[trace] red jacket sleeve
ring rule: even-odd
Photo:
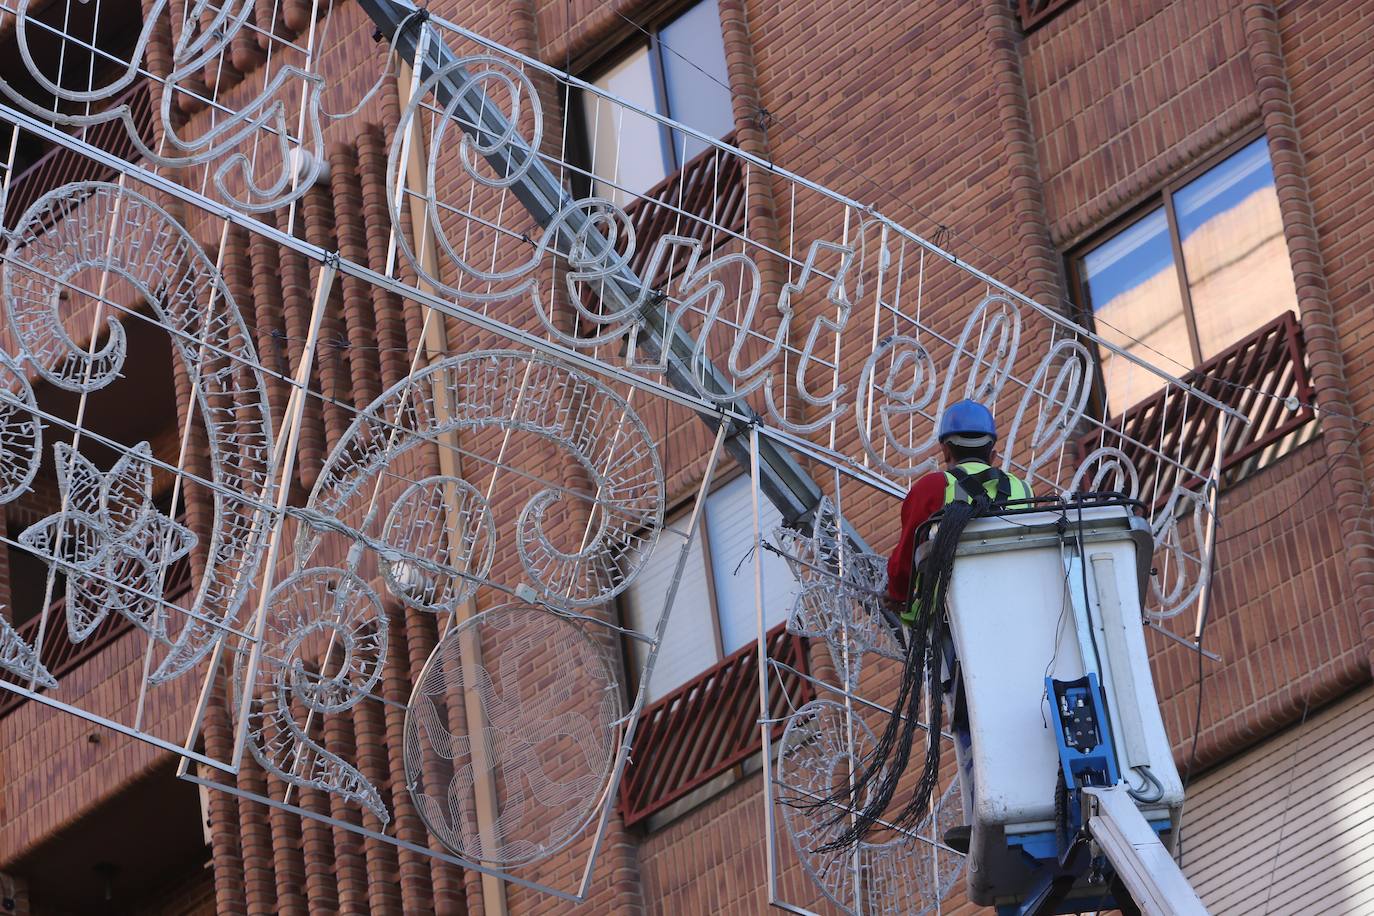
[[[912,487],[903,502],[901,510],[901,535],[895,548],[888,560],[888,594],[894,601],[905,602],[910,585],[916,533],[918,528],[944,505],[946,482],[945,473],[937,472],[922,476]]]

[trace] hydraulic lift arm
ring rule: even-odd
[[[1207,916],[1204,905],[1131,797],[1125,784],[1119,783],[1110,787],[1091,787],[1082,789],[1087,805],[1085,827],[1112,867],[1137,908],[1145,916]]]
[[[1059,848],[1057,862],[1050,860],[1037,889],[1021,905],[998,908],[1005,916],[1045,916],[1076,911],[1087,901],[1069,899],[1073,888],[1099,887],[1102,893],[1091,907],[1119,907],[1124,913],[1148,916],[1206,916],[1207,911],[1160,838],[1157,829],[1144,816],[1116,764],[1116,753],[1107,724],[1109,713],[1095,673],[1074,681],[1046,680],[1046,690],[1057,735],[1061,764]]]

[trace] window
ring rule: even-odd
[[[722,137],[734,127],[717,0],[703,0],[658,28],[590,83],[644,110],[671,118],[711,136]],[[706,147],[702,140],[673,131],[652,119],[587,92],[582,101],[584,125],[591,169],[597,177],[592,192],[622,205],[658,184],[666,175],[674,173]]]
[[[1296,308],[1296,295],[1266,140],[1261,136],[1199,174],[1165,188],[1160,198],[1123,229],[1089,248],[1074,261],[1082,298],[1101,337],[1174,374],[1198,365],[1282,313]],[[1160,388],[1158,377],[1103,349],[1101,356],[1102,381],[1110,412],[1119,414]]]
[[[750,477],[740,476],[708,495],[703,522],[690,551],[648,690],[649,703],[667,694],[735,651],[756,640],[758,633],[753,571],[754,519]],[[625,625],[642,632],[653,633],[663,609],[690,518],[690,511],[669,523],[641,573],[621,598]],[[786,619],[789,610],[795,581],[784,559],[766,550],[763,554],[765,631]],[[778,511],[765,497],[760,499],[760,519],[763,536],[771,542],[772,532],[782,524]],[[637,671],[643,672],[649,646],[640,640],[632,640],[632,652]]]
[[[134,0],[103,0],[99,3],[35,3],[28,8],[27,41],[34,67],[49,80],[69,90],[85,92],[109,86],[124,73],[134,53],[142,25],[141,6]],[[3,217],[6,226],[13,226],[25,209],[45,193],[66,182],[114,179],[112,169],[22,129],[13,136],[7,128],[0,135],[5,150],[14,142],[13,175]],[[15,94],[37,106],[70,114],[89,114],[127,103],[144,143],[151,140],[153,109],[146,80],[139,78],[116,98],[87,103],[59,100],[37,81],[22,57],[12,18],[0,43],[0,78],[11,94],[0,94],[0,101],[13,106]],[[115,155],[133,161],[140,155],[120,122],[107,122],[95,127],[62,128]]]

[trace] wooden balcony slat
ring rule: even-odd
[[[621,811],[626,825],[633,825],[676,802],[759,751],[757,676],[758,672],[757,643],[742,648],[645,709],[642,714],[643,730],[637,735],[619,793]],[[766,636],[769,655],[805,671],[804,644],[779,625]],[[800,698],[802,702],[810,698],[810,684],[795,675],[784,672],[771,680],[769,708],[786,708],[789,696]]]
[[[1248,388],[1241,391],[1236,403],[1239,410],[1251,419],[1251,428],[1271,431],[1282,423],[1280,412],[1286,409],[1278,399],[1286,396],[1283,391],[1287,354],[1281,340],[1275,339],[1264,350],[1256,372],[1249,376]],[[1237,423],[1231,431],[1234,438],[1255,439],[1249,430]],[[1236,460],[1233,454],[1245,445],[1238,440],[1234,447],[1227,449],[1228,461],[1233,464]]]
[[[1251,425],[1229,424],[1223,448],[1223,470],[1232,469],[1292,433],[1315,416],[1310,406],[1311,388],[1303,358],[1301,327],[1294,313],[1287,312],[1222,351],[1185,376],[1186,380],[1251,418]],[[1215,408],[1199,409],[1187,399],[1162,389],[1107,423],[1110,428],[1124,430],[1124,435],[1176,457],[1185,466],[1203,469],[1210,467],[1219,415]],[[1125,442],[1119,447],[1135,461],[1145,496],[1158,507],[1166,501],[1182,475],[1171,464],[1155,460],[1145,448]],[[1078,439],[1084,454],[1097,446],[1099,435],[1095,430]],[[1289,410],[1283,399],[1296,395],[1301,406],[1297,412]],[[1196,488],[1202,481],[1185,478],[1183,485]]]
[[[722,717],[727,722],[733,721],[734,691],[738,673],[752,669],[747,657],[732,656],[730,660],[711,671],[703,683],[697,697],[710,697],[712,702],[702,702],[693,709],[697,714],[684,724],[680,739],[671,749],[671,764],[667,769],[667,786],[681,786],[689,782],[695,775],[712,769],[710,762],[699,760],[701,754],[709,750],[708,744],[713,744],[718,756],[735,747],[735,742],[726,739],[718,726]]]
[[[729,237],[719,229],[737,232],[743,227],[743,201],[742,170],[736,157],[723,155],[714,147],[709,147],[679,170],[624,208],[635,229],[636,249],[630,265],[642,276],[657,243],[663,236],[673,235],[701,241],[705,255]],[[678,257],[669,265],[667,261],[653,277],[642,278],[653,287],[663,289],[671,280],[673,275],[685,266],[686,258]],[[729,144],[735,138],[732,132],[722,139]]]
[[[740,660],[726,668],[715,681],[717,695],[727,699],[710,705],[694,726],[697,736],[695,740],[687,743],[678,755],[681,765],[679,770],[673,775],[680,780],[683,773],[698,773],[711,769],[733,747],[733,743],[719,740],[733,718],[736,711],[733,699],[737,694],[742,678],[746,683],[751,674],[756,679],[756,665],[745,664]]]

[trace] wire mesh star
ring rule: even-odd
[[[66,576],[66,618],[73,643],[88,637],[112,611],[122,614],[156,639],[166,635],[166,614],[162,596],[168,567],[193,549],[197,539],[193,532],[157,509],[152,498],[151,448],[147,442],[138,443],[103,474],[90,461],[63,442],[53,445],[63,509],[28,528],[19,537],[20,542]]]
[[[41,662],[35,649],[28,645],[3,615],[0,615],[0,669],[25,680],[33,678],[38,685],[50,689],[58,687],[57,681]]]
[[[902,652],[882,616],[880,608],[886,582],[886,562],[881,556],[843,544],[844,520],[831,501],[823,497],[816,511],[812,535],[807,538],[788,528],[778,528],[773,537],[801,586],[789,615],[788,631],[802,636],[825,639],[834,665],[850,689],[857,684],[865,652],[873,652],[889,658],[899,658]]]

